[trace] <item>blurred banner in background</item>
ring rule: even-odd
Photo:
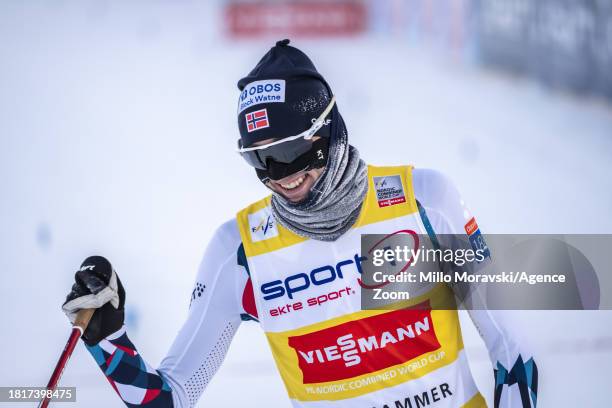
[[[255,37],[280,35],[322,38],[351,36],[361,34],[376,34],[405,37],[407,42],[417,45],[427,44],[461,59],[533,78],[545,85],[582,94],[594,94],[607,97],[612,102],[612,3],[604,0],[337,0],[227,0],[225,6],[225,32],[232,39],[251,39]]]
[[[540,1],[518,0],[480,0],[473,2],[474,40],[477,44],[478,62],[529,76],[549,86],[563,88],[579,93],[604,95],[612,101],[612,3],[605,0],[546,0]]]
[[[318,37],[357,34],[364,32],[366,28],[367,11],[364,2],[356,0],[334,1],[267,1],[228,1],[225,9],[228,35],[249,38],[260,35],[285,35],[298,36],[302,35]]]

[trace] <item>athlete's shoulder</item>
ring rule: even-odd
[[[236,218],[227,221],[222,224],[213,232],[212,236],[205,247],[199,266],[197,274],[197,285],[201,285],[210,287],[218,276],[222,276],[224,281],[233,281],[237,282],[243,273],[235,273],[238,267],[238,252],[241,245],[241,240]]]
[[[413,184],[416,199],[424,206],[438,206],[450,199],[452,199],[459,195],[457,188],[451,179],[446,175],[438,170],[426,168],[414,168],[412,172]]]
[[[226,221],[219,226],[215,231],[210,242],[210,246],[212,246],[220,253],[226,253],[235,252],[241,243],[240,235],[236,218],[231,219]]]
[[[464,225],[468,222],[472,215],[455,184],[448,176],[438,170],[430,169],[419,169],[415,168],[413,171],[413,185],[415,197],[425,211],[433,228],[436,233],[443,234],[443,233],[454,234],[463,233]]]

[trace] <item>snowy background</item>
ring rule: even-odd
[[[80,261],[90,254],[103,254],[113,262],[127,290],[127,321],[131,338],[152,366],[159,363],[186,315],[197,264],[214,229],[241,208],[266,193],[250,168],[233,151],[238,134],[235,123],[236,81],[249,71],[277,38],[233,40],[222,34],[219,2],[2,1],[0,11],[0,386],[44,386],[69,333],[69,325],[60,308]],[[379,29],[345,39],[298,39],[292,43],[309,54],[335,91],[351,140],[370,164],[408,164],[439,169],[454,179],[486,233],[612,233],[612,106],[601,99],[580,97],[559,91],[551,92],[532,81],[481,68],[460,57]],[[608,368],[612,365],[612,314],[608,312],[527,312],[508,317],[534,347],[540,369],[540,407],[582,406],[610,407]],[[223,366],[202,397],[200,406],[286,406],[290,405],[262,333],[256,324],[242,324]],[[105,407],[122,405],[85,349],[79,344],[62,379],[62,385],[78,387],[78,407]],[[466,319],[465,340],[475,378],[488,399],[492,391],[491,367],[482,343]]]

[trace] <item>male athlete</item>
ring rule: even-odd
[[[362,310],[359,293],[363,257],[360,247],[361,234],[387,234],[404,229],[423,234],[481,234],[475,220],[451,182],[436,171],[403,166],[381,167],[367,165],[348,141],[348,135],[332,89],[307,56],[284,40],[277,42],[250,73],[238,82],[240,93],[237,112],[240,135],[238,151],[273,194],[244,208],[217,230],[205,253],[195,281],[188,318],[158,369],[149,366],[129,339],[124,324],[125,290],[108,260],[95,256],[84,260],[63,308],[71,320],[81,308],[97,308],[83,339],[88,349],[119,396],[128,407],[193,407],[221,364],[232,339],[242,321],[257,321],[266,335],[292,404],[297,407],[358,407],[369,408],[478,407],[487,406],[471,376],[463,344],[457,311],[418,307],[389,310]],[[530,353],[522,348],[488,310],[470,312],[494,363],[495,407],[535,407],[537,395],[537,369]],[[429,306],[453,294],[444,284],[421,297]]]

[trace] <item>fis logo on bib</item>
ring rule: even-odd
[[[392,175],[394,176],[373,177],[374,186],[379,207],[385,207],[403,203],[406,201],[401,178],[401,175]]]
[[[252,242],[257,242],[278,236],[278,232],[275,218],[272,214],[270,207],[268,206],[252,214],[248,215],[250,233]]]
[[[281,103],[285,101],[285,80],[275,79],[263,80],[251,82],[243,90],[240,95],[238,105],[238,113],[240,113],[246,109],[253,106],[264,103],[274,103],[279,102]]]

